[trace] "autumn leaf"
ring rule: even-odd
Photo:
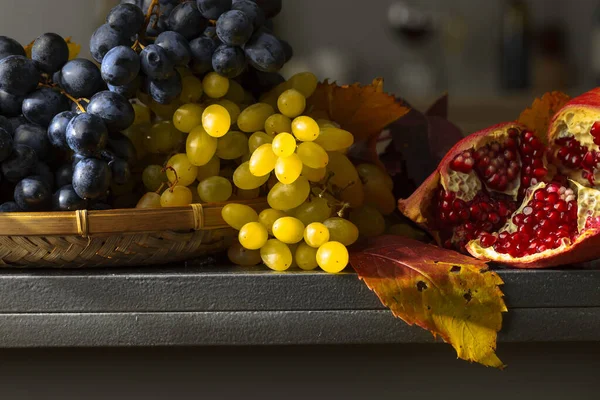
[[[529,129],[536,133],[539,138],[547,145],[547,138],[546,136],[550,121],[555,114],[570,100],[569,96],[559,91],[547,92],[540,98],[536,98],[533,103],[532,106],[524,110],[520,115],[518,121],[523,124]]]
[[[78,44],[74,42],[72,42],[70,37],[69,37],[65,39],[69,50],[69,60],[75,59],[79,54],[81,50],[81,45]],[[33,41],[24,47],[27,58],[31,58],[33,44],[34,42]]]
[[[488,270],[484,262],[455,252],[399,236],[382,236],[371,239],[350,254],[350,262],[359,276],[393,314],[410,325],[417,325],[429,331],[454,347],[459,358],[498,368],[504,368],[503,362],[495,355],[497,334],[502,324],[502,313],[507,311],[499,285],[504,283],[497,274]]]
[[[71,37],[69,37],[65,39],[69,49],[69,60],[72,60],[76,58],[79,54],[81,50],[81,46],[77,43],[71,41]]]
[[[311,112],[321,111],[327,114],[331,120],[337,122],[341,127],[354,135],[355,141],[368,140],[379,133],[386,127],[404,115],[409,111],[409,107],[394,96],[383,92],[383,79],[378,78],[370,85],[363,86],[357,83],[350,85],[339,86],[334,83],[329,83],[327,80],[319,84],[314,94],[306,101]]]

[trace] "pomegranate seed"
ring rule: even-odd
[[[520,133],[518,129],[516,128],[509,128],[507,131],[508,134],[510,138],[518,137]]]
[[[528,206],[524,208],[522,212],[523,212],[523,214],[527,216],[532,214],[533,212],[533,208],[529,206]]]
[[[554,209],[560,212],[564,212],[568,210],[567,204],[564,200],[560,200],[559,202],[554,205]]]
[[[479,215],[481,211],[478,205],[471,205],[469,209],[471,216],[474,216],[472,217],[477,218]]]
[[[522,179],[522,185],[528,187],[530,184],[530,177],[528,176],[523,176]]]
[[[470,216],[470,214],[468,210],[464,209],[459,212],[459,214],[460,218],[466,221],[467,220],[469,220]]]
[[[534,215],[534,217],[536,221],[540,221],[546,218],[546,213],[542,211],[536,211]]]
[[[443,211],[450,211],[451,209],[451,204],[447,201],[443,200],[441,204],[441,207]]]
[[[540,253],[546,251],[547,249],[547,247],[543,244],[541,244],[537,246],[536,251],[536,252]]]
[[[480,242],[483,247],[489,247],[493,245],[497,242],[498,238],[495,236],[488,234],[483,234],[480,239]]]
[[[547,169],[543,168],[537,168],[533,170],[533,175],[537,178],[543,178],[547,173],[548,172]]]
[[[546,196],[545,195],[544,191],[540,190],[537,190],[534,194],[534,199],[540,201],[544,201]]]
[[[592,135],[594,143],[598,145],[600,145],[600,121],[596,121],[592,126],[590,130],[590,134]]]
[[[465,208],[465,204],[466,205],[464,201],[460,199],[455,199],[453,203],[452,204],[453,209],[457,211],[459,211]]]
[[[547,192],[550,193],[558,193],[560,189],[560,188],[557,184],[551,183],[553,184],[548,185],[546,189]]]
[[[596,163],[595,159],[595,155],[591,152],[587,152],[584,157],[582,162],[583,166],[590,168],[594,167]]]
[[[559,200],[559,195],[556,193],[558,192],[551,192],[546,198],[546,202],[553,205],[557,203]]]
[[[504,240],[510,235],[506,232],[502,232],[499,234],[499,238],[500,240]]]
[[[494,213],[490,213],[488,216],[488,220],[493,224],[498,224],[501,220],[500,216],[498,214]]]
[[[516,225],[522,225],[523,223],[524,215],[522,214],[518,214],[513,217],[513,223]]]

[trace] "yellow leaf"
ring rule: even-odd
[[[536,98],[533,103],[532,106],[524,110],[520,115],[518,121],[534,132],[547,145],[547,131],[552,118],[570,99],[568,95],[558,91],[545,93],[541,98]]]
[[[380,236],[369,241],[350,255],[350,262],[359,276],[393,314],[410,325],[415,324],[430,331],[434,336],[438,335],[453,346],[459,358],[502,369],[505,364],[495,355],[497,334],[502,324],[502,313],[507,311],[499,285],[504,283],[496,273],[488,270],[484,262],[455,252],[400,236]]]
[[[79,54],[81,50],[81,45],[71,41],[71,37],[68,37],[66,40],[69,50],[69,60],[76,59]]]
[[[28,44],[29,45],[24,46],[25,51],[26,55],[27,58],[31,58],[32,49],[34,41],[33,43],[33,41]]]
[[[386,127],[408,113],[409,107],[394,96],[383,92],[383,79],[379,78],[374,80],[372,84],[364,86],[358,84],[339,86],[334,83],[329,83],[327,80],[319,84],[315,92],[308,100],[308,109],[311,114],[322,113],[328,115],[331,120],[337,122],[341,127],[354,135],[356,142],[363,140],[368,141],[381,132]]]

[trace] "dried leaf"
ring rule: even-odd
[[[342,128],[352,133],[356,143],[363,140],[370,141],[380,134],[383,129],[407,113],[410,109],[406,104],[398,100],[393,96],[383,92],[383,79],[378,78],[370,85],[363,86],[357,83],[350,85],[341,86],[327,81],[319,84],[315,92],[308,100],[308,108],[311,113],[320,112],[325,112],[330,119],[340,124]]]
[[[454,347],[459,358],[502,369],[504,364],[495,354],[497,333],[502,327],[502,313],[507,311],[499,285],[504,283],[497,274],[488,270],[484,262],[455,252],[399,236],[383,236],[372,239],[351,253],[350,262],[359,276],[393,314],[410,325],[415,324],[429,331]]]
[[[69,49],[69,60],[72,60],[76,58],[79,54],[81,50],[81,46],[77,43],[71,41],[71,37],[69,37],[65,39]]]
[[[536,133],[539,138],[547,145],[547,138],[546,136],[550,121],[555,114],[570,100],[569,96],[559,91],[547,92],[540,98],[536,98],[533,103],[532,106],[524,110],[520,115],[518,121],[526,126],[531,130]]]
[[[449,94],[445,93],[433,103],[426,112],[425,115],[429,116],[433,116],[440,117],[446,119],[448,118],[448,95]]]
[[[81,50],[81,45],[78,44],[74,42],[72,42],[70,37],[69,37],[65,39],[69,49],[69,60],[76,58],[79,54]],[[31,58],[31,54],[33,45],[33,41],[24,47],[26,54],[27,58]]]

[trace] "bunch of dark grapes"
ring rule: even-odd
[[[272,33],[272,18],[281,11],[281,0],[124,0],[107,14],[106,22],[96,30],[90,40],[91,54],[97,63],[83,58],[69,59],[69,47],[65,39],[54,33],[43,34],[32,43],[29,58],[23,46],[9,37],[0,36],[0,212],[99,209],[134,207],[143,192],[142,173],[149,161],[140,156],[140,146],[130,139],[130,132],[153,120],[148,147],[162,150],[173,127],[160,119],[171,118],[170,106],[180,101],[194,102],[200,99],[195,89],[205,76],[216,73],[229,79],[234,79],[251,94],[263,93],[283,81],[278,72],[292,55],[291,47]],[[139,99],[144,99],[155,114],[153,118]]]

